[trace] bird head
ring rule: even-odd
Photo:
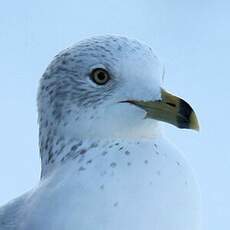
[[[167,122],[179,128],[194,129],[198,130],[199,126],[195,113],[189,104],[182,99],[171,94],[162,88],[162,81],[163,69],[158,59],[150,48],[146,45],[137,41],[123,37],[117,36],[99,36],[84,40],[58,54],[48,67],[41,80],[40,88],[38,98],[39,118],[41,131],[55,124],[59,132],[63,134],[81,138],[104,137],[150,137],[158,133],[159,121]]]

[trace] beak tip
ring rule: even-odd
[[[195,113],[193,112],[192,112],[190,120],[190,129],[192,129],[198,132],[200,131],[200,128],[198,120]]]

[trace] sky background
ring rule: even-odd
[[[165,66],[166,71],[164,87],[189,101],[196,111],[200,121],[201,129],[200,133],[180,130],[165,124],[165,132],[169,137],[184,153],[190,164],[193,168],[200,186],[203,206],[203,230],[228,230],[230,226],[230,159],[229,148],[230,78],[229,62],[230,44],[230,1],[196,0],[192,1],[172,0],[116,0],[79,1],[75,0],[55,1],[40,0],[34,1],[25,0],[15,1],[1,1],[0,14],[0,67],[1,71],[0,80],[0,142],[1,146],[0,157],[0,205],[30,189],[38,183],[40,172],[40,163],[38,149],[38,132],[36,102],[36,96],[39,80],[47,65],[59,51],[86,37],[101,34],[120,34],[143,41],[153,48]]]

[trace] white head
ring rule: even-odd
[[[161,98],[160,91],[160,87],[162,75],[162,71],[158,60],[149,47],[135,40],[131,40],[124,37],[112,36],[102,36],[85,40],[72,47],[65,50],[56,56],[54,60],[47,69],[42,78],[41,83],[38,100],[40,122],[41,130],[53,123],[57,127],[59,132],[81,138],[96,137],[136,137],[154,135],[154,127],[157,121],[145,119],[145,111],[130,104],[119,103],[120,101],[131,100],[158,100]],[[95,79],[102,78],[101,82],[95,82]]]

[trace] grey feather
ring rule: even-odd
[[[22,219],[24,214],[23,209],[27,199],[28,193],[25,194],[11,201],[4,206],[0,208],[0,230],[15,230],[19,228],[18,223],[20,223]]]

